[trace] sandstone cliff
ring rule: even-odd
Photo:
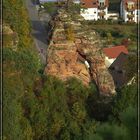
[[[98,35],[95,32],[88,29],[88,26],[83,26],[82,24],[82,20],[83,20],[80,16],[67,14],[64,10],[61,9],[58,14],[52,22],[51,24],[53,29],[53,33],[52,36],[47,52],[47,65],[45,69],[45,73],[48,74],[54,75],[58,77],[63,80],[67,80],[70,77],[75,77],[79,79],[86,85],[88,85],[91,81],[95,82],[101,94],[107,95],[114,94],[115,92],[115,88],[113,80],[107,69],[105,65],[104,59],[104,55],[102,52],[102,45]]]

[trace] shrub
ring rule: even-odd
[[[66,25],[65,28],[66,38],[71,41],[74,41],[74,30],[72,26],[73,25]]]

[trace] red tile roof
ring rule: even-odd
[[[111,59],[112,58],[117,58],[121,52],[126,53],[124,54],[128,54],[128,51],[126,47],[124,46],[113,46],[115,47],[105,48],[104,47],[103,51],[107,57]]]
[[[83,7],[88,8],[98,8],[99,4],[99,1],[97,0],[80,0]],[[105,0],[105,6],[108,7],[109,5],[109,4],[108,0]]]

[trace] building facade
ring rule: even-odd
[[[128,61],[128,54],[126,54],[122,52],[121,52],[117,58],[115,60],[110,66],[108,70],[109,70],[110,74],[111,74],[114,81],[115,86],[116,88],[120,88],[124,86],[129,81],[127,77],[126,72],[127,70],[125,66],[127,61]]]
[[[81,14],[84,18],[86,20],[94,20],[103,19],[107,20],[108,16],[107,17],[108,11],[108,7],[109,5],[108,0],[81,0],[81,5],[83,8],[81,10]]]
[[[136,22],[136,23],[140,21],[140,13],[139,4],[137,0],[122,0],[120,6],[120,15],[122,19],[126,22]]]

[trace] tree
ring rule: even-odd
[[[32,41],[31,37],[30,36],[30,27],[29,20],[26,9],[25,8],[22,0],[4,0],[3,3],[3,12],[4,16],[3,17],[4,23],[5,23],[9,24],[13,31],[16,31],[18,34],[19,40],[18,45],[20,48],[23,47],[29,47],[31,45]]]
[[[4,0],[3,3],[3,12],[4,14],[3,19],[5,24],[13,30],[16,35],[17,33],[18,39],[17,48],[16,50],[10,49],[14,47],[13,44],[8,44],[10,48],[3,47],[3,72],[4,70],[3,77],[4,81],[3,82],[3,116],[4,114],[3,121],[3,134],[5,139],[19,140],[32,140],[33,138],[33,132],[32,128],[28,119],[25,115],[27,110],[24,110],[23,105],[23,99],[25,96],[25,94],[29,94],[33,93],[33,85],[34,81],[37,77],[37,73],[39,65],[38,60],[35,53],[33,48],[32,47],[32,40],[30,34],[30,26],[27,14],[22,0]]]
[[[128,80],[130,80],[134,77],[137,77],[137,56],[134,54],[130,54],[128,57],[128,58],[125,64],[124,65],[124,69],[126,69],[126,75]]]
[[[122,40],[121,44],[126,46],[127,47],[128,47],[130,43],[130,39],[126,38]]]
[[[66,82],[67,88],[66,87],[67,92],[66,90],[67,97],[67,101],[71,108],[73,104],[78,101],[78,102],[83,103],[85,102],[88,96],[90,88],[89,90],[89,88],[84,86],[81,81],[80,81],[75,78],[71,78]]]
[[[4,73],[3,78],[4,76],[3,87],[3,126],[3,134],[6,139],[12,139],[16,140],[20,139],[22,140],[26,139],[28,140],[32,140],[33,136],[32,129],[28,121],[24,116],[21,103],[20,101],[24,94],[24,88],[22,80],[20,79],[20,75],[18,71],[17,71],[15,67],[14,62],[9,62],[8,65],[9,66],[7,70],[7,62],[6,64],[4,60]]]
[[[119,117],[119,113],[124,111],[127,107],[132,106],[136,107],[137,105],[137,85],[136,84],[132,85],[126,86],[119,91],[117,93],[116,97],[114,99],[114,103],[112,107],[112,112],[115,118],[118,120],[120,119]]]
[[[97,128],[97,135],[95,135],[95,139],[96,137],[98,138],[102,138],[104,140],[109,140],[107,139],[114,140],[119,140],[117,139],[122,140],[126,140],[128,138],[128,134],[127,133],[126,128],[124,128],[120,126],[116,125],[118,124],[113,124],[105,123],[101,125]]]
[[[86,117],[86,111],[83,105],[78,102],[77,102],[73,104],[72,109],[72,115],[77,121],[78,122],[80,123],[84,121]]]
[[[46,77],[45,75],[43,78],[43,85],[39,92],[37,96],[33,98],[26,98],[24,104],[26,104],[26,108],[29,109],[29,113],[28,117],[30,121],[35,134],[34,139],[45,139],[43,138],[50,139],[54,139],[59,135],[60,131],[64,128],[66,124],[66,120],[69,116],[69,112],[66,101],[65,91],[64,83],[58,79],[52,76],[47,75],[49,76]]]
[[[137,119],[137,110],[135,106],[135,108],[131,106],[130,106],[128,107],[127,107],[124,111],[120,113],[120,118],[121,122],[126,128],[128,135],[129,138],[127,139],[130,140],[128,139],[132,140],[132,139],[136,140],[137,139],[137,135],[138,129],[137,131],[138,126]]]

